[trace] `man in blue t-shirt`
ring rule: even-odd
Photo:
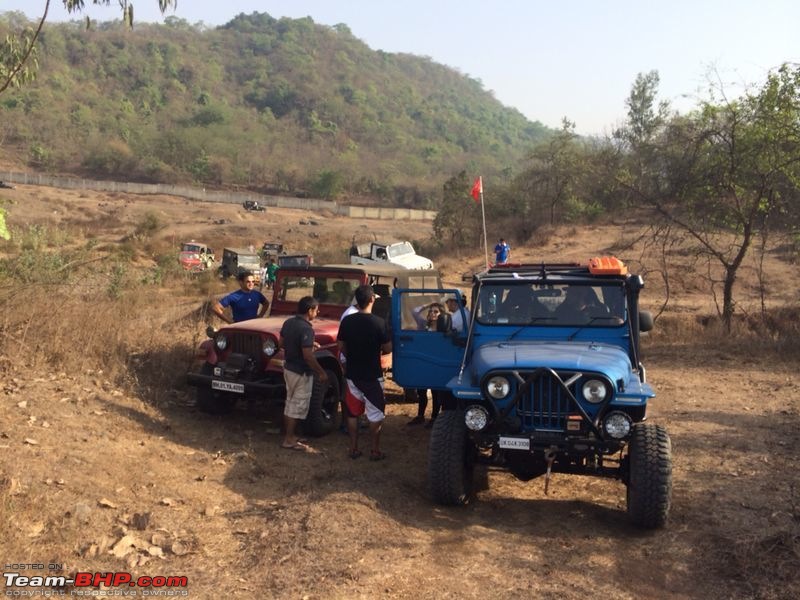
[[[510,255],[510,247],[506,241],[501,237],[498,243],[495,247],[494,251],[496,255],[496,264],[503,264],[507,263]]]
[[[241,289],[227,295],[219,301],[215,302],[212,309],[225,323],[233,323],[251,319],[263,317],[269,309],[269,302],[261,292],[254,289],[255,281],[253,273],[249,271],[244,271],[239,274],[238,279]],[[231,307],[232,319],[228,318],[223,310],[227,307]]]

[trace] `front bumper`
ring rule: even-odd
[[[256,380],[250,380],[239,378],[233,378],[217,375],[193,372],[187,374],[187,383],[192,386],[244,397],[244,396],[257,397],[264,399],[273,399],[284,398],[286,390],[283,380],[272,379]]]

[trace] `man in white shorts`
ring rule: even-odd
[[[384,396],[382,370],[380,360],[381,352],[391,352],[391,343],[385,321],[371,312],[376,296],[371,286],[363,284],[354,292],[359,311],[344,318],[341,322],[338,337],[339,349],[346,357],[345,367],[347,387],[345,397],[345,402],[348,414],[348,429],[351,443],[349,453],[350,458],[358,458],[362,454],[358,447],[358,417],[366,412],[372,440],[370,459],[374,461],[385,459],[387,455],[380,450],[380,434],[385,415],[385,400]]]
[[[306,440],[301,440],[295,433],[297,422],[307,417],[314,383],[314,372],[322,383],[327,382],[327,374],[315,358],[314,351],[318,346],[311,323],[318,313],[318,301],[310,296],[300,298],[296,315],[284,322],[280,334],[280,345],[284,350],[284,376],[286,387],[286,398],[284,412],[285,435],[281,447],[287,449],[307,452],[311,449],[306,445]]]

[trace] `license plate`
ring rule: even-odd
[[[504,449],[521,450],[530,450],[530,438],[524,438],[504,437],[500,436],[498,443],[499,447]]]
[[[211,385],[212,389],[237,393],[242,394],[244,393],[244,384],[216,380],[212,380]]]

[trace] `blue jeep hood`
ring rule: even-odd
[[[615,384],[619,379],[628,382],[632,371],[628,355],[618,347],[591,342],[549,342],[514,341],[487,344],[475,349],[471,366],[474,376],[481,378],[488,370],[528,370],[540,367],[547,367],[557,370],[563,370],[587,372],[592,371],[604,374]]]

